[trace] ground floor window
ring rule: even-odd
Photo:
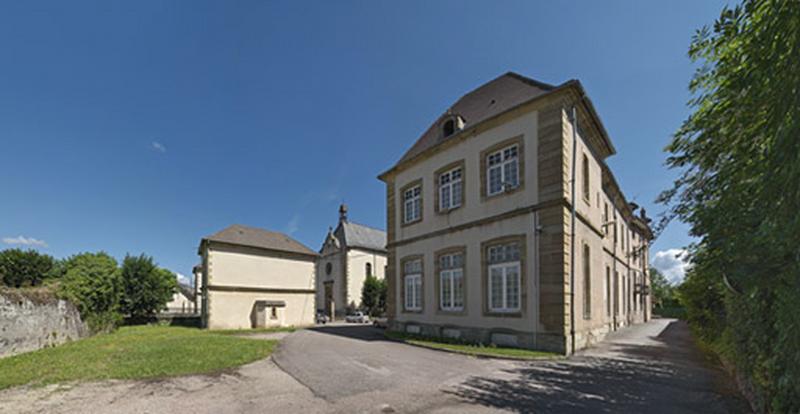
[[[453,311],[462,310],[464,301],[463,260],[463,254],[459,253],[442,255],[439,259],[440,273],[440,306],[442,310]]]
[[[404,292],[405,296],[404,301],[406,310],[417,311],[422,310],[422,268],[421,259],[407,261],[404,266]]]
[[[515,312],[520,310],[521,295],[520,252],[520,244],[516,242],[489,246],[487,253],[488,261],[488,282],[489,310],[493,312]]]
[[[518,262],[493,265],[489,267],[490,310],[494,312],[511,312],[520,310],[520,266]]]

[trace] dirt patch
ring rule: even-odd
[[[159,380],[137,381],[120,381],[116,380],[88,383],[57,384],[44,387],[17,387],[0,392],[0,413],[96,413],[162,413],[181,412],[204,413],[235,412],[317,412],[326,411],[325,402],[314,397],[312,393],[275,366],[269,358],[233,370],[213,375],[195,375]]]

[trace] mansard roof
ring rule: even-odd
[[[599,130],[601,150],[605,155],[612,155],[615,151],[599,118],[581,83],[577,80],[570,80],[559,85],[553,85],[538,81],[513,72],[508,72],[482,85],[463,96],[441,115],[435,121],[417,140],[412,146],[390,170],[383,173],[379,178],[383,179],[387,174],[451,138],[459,135],[458,131],[449,136],[443,136],[442,129],[444,121],[457,117],[464,122],[459,131],[465,131],[522,105],[551,94],[570,89],[576,93],[579,100],[584,104],[591,121]]]

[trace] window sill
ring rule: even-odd
[[[513,318],[520,318],[523,316],[521,310],[508,311],[504,311],[493,310],[489,311],[485,311],[483,316],[490,317]]]
[[[407,222],[403,222],[401,223],[401,227],[406,227],[414,225],[421,222],[422,220],[422,218],[420,218],[413,221]]]
[[[524,187],[521,185],[516,185],[518,186],[508,189],[504,190],[500,192],[491,194],[485,194],[483,198],[485,199],[489,199],[497,197],[504,195],[509,195],[514,193],[522,189]]]
[[[446,209],[439,209],[435,212],[440,215],[448,215],[452,212],[460,209],[461,207],[461,205],[459,205],[459,206]]]

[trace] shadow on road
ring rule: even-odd
[[[309,328],[309,330],[321,333],[345,337],[351,339],[366,341],[389,341],[385,338],[383,329],[378,328],[371,325],[357,324],[347,325],[335,324],[333,325],[326,325]]]
[[[700,412],[705,413],[749,412],[747,405],[716,368],[708,367],[692,342],[688,329],[683,322],[671,322],[655,339],[656,343],[642,344],[618,342],[608,344],[608,356],[577,355],[565,361],[533,363],[517,368],[503,370],[502,376],[472,377],[448,392],[462,399],[488,407],[523,413],[557,412],[660,413]]]

